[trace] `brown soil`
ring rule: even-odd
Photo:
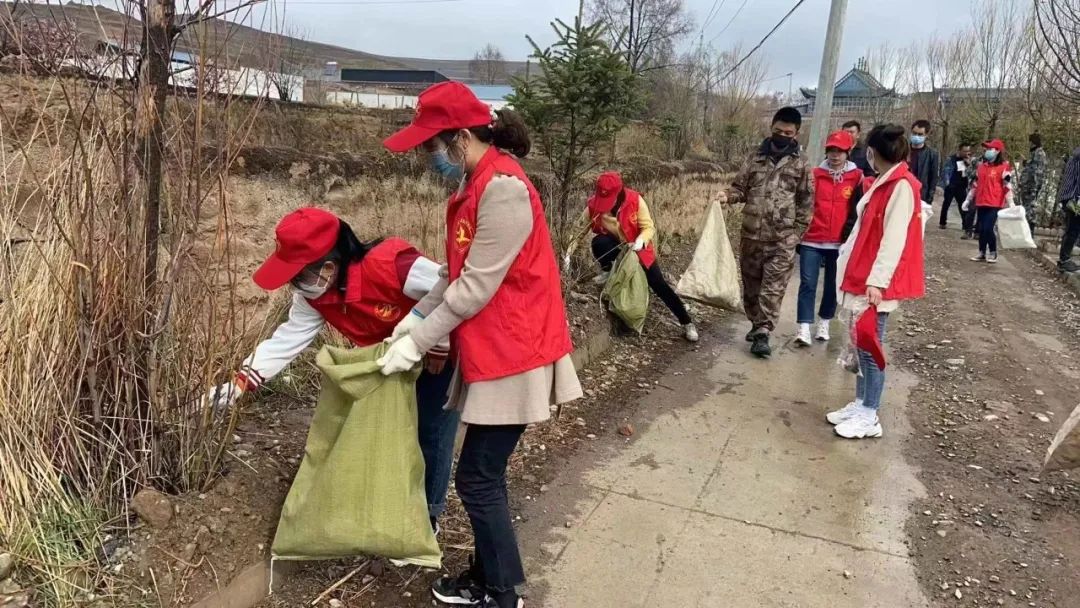
[[[142,588],[161,605],[190,605],[222,586],[250,565],[269,557],[269,549],[280,508],[302,455],[317,386],[296,387],[279,385],[281,391],[252,405],[235,435],[226,473],[206,494],[176,498],[178,514],[166,531],[136,530],[133,568]],[[580,374],[588,397],[566,406],[557,420],[529,429],[511,463],[511,506],[516,514],[543,495],[558,462],[564,462],[600,434],[617,433],[637,398],[652,389],[651,379],[676,354],[687,349],[670,314],[654,297],[644,336],[617,336],[610,348]],[[339,599],[349,606],[430,606],[428,586],[438,573],[413,567],[397,569],[377,559],[325,599]],[[307,605],[340,578],[368,561],[362,557],[352,560],[275,565],[275,575],[287,577],[276,594],[261,604],[265,608]],[[572,288],[568,303],[577,344],[608,330],[611,323],[595,296],[597,289],[585,278]],[[448,511],[442,519],[441,543],[444,549],[444,571],[454,572],[464,566],[471,547],[470,528],[462,508],[451,490]],[[684,268],[692,252],[693,242],[669,244],[665,262],[669,268]],[[709,330],[722,316],[715,310],[690,304],[705,338],[697,348],[706,348]]]
[[[975,243],[959,241],[958,232],[932,230],[927,243],[928,298],[905,307],[901,320],[889,330],[894,360],[920,376],[907,410],[916,432],[906,452],[919,467],[929,497],[915,505],[908,525],[920,579],[929,597],[940,598],[940,605],[1080,607],[1080,488],[1075,474],[1039,472],[1050,438],[1077,402],[1080,380],[1073,354],[1080,343],[1076,333],[1080,320],[1077,297],[1025,253],[1004,252],[1005,261],[995,266],[967,261],[976,251]]]

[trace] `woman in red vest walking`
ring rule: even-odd
[[[878,415],[885,379],[882,344],[889,314],[897,309],[901,301],[923,297],[925,290],[924,278],[922,208],[920,198],[921,185],[911,172],[907,163],[909,147],[904,128],[898,125],[879,125],[870,132],[867,140],[868,158],[878,176],[858,203],[858,216],[851,234],[841,248],[838,260],[838,274],[842,278],[840,288],[841,305],[861,320],[864,314],[873,315],[870,344],[860,343],[858,352],[859,372],[856,382],[856,399],[842,409],[828,413],[827,418],[841,437],[850,438],[882,437],[883,431]]]
[[[276,228],[277,249],[254,274],[255,283],[268,291],[291,285],[293,293],[288,319],[244,361],[234,380],[212,390],[209,398],[218,410],[230,407],[242,393],[256,390],[283,370],[312,343],[327,323],[357,346],[369,346],[390,337],[401,318],[418,317],[431,311],[420,303],[439,282],[438,264],[424,257],[406,241],[395,237],[368,243],[360,242],[348,224],[322,208],[304,208],[286,215]],[[431,526],[437,530],[437,519],[444,509],[452,464],[454,442],[459,420],[456,412],[444,410],[452,371],[446,364],[447,346],[445,342],[428,353],[426,366],[417,383],[419,441],[425,461],[425,483]]]
[[[597,284],[605,283],[623,243],[629,243],[632,250],[636,252],[644,269],[650,289],[658,296],[676,317],[683,329],[683,335],[689,342],[697,342],[700,336],[683,302],[666,281],[658,263],[654,244],[655,228],[648,206],[639,193],[624,186],[620,175],[616,172],[607,172],[600,175],[596,184],[594,195],[589,199],[586,214],[594,236],[591,246],[594,257],[600,265],[602,272],[596,279]]]
[[[446,286],[440,302],[424,320],[409,318],[394,331],[396,340],[380,364],[385,375],[410,369],[448,333],[458,374],[452,385],[450,402],[468,426],[457,466],[456,488],[473,527],[475,553],[471,567],[460,575],[437,580],[431,588],[436,598],[446,603],[501,608],[516,608],[523,605],[515,590],[525,579],[507,500],[506,465],[527,425],[549,419],[552,406],[578,398],[583,394],[570,355],[572,347],[557,263],[540,197],[514,156],[525,157],[531,146],[522,119],[510,110],[493,111],[461,83],[446,81],[422,92],[412,123],[383,142],[391,152],[403,152],[422,146],[431,154],[445,149],[448,160],[461,168],[466,178],[447,204]]]
[[[1014,206],[1013,181],[1013,169],[1007,158],[1004,143],[998,139],[984,142],[984,160],[978,165],[975,180],[970,186],[967,197],[963,205],[963,210],[968,211],[973,203],[976,210],[976,227],[979,237],[979,254],[971,261],[994,263],[998,261],[996,232],[995,232],[998,213],[1002,208]]]
[[[796,337],[797,344],[811,345],[811,326],[814,321],[816,293],[820,271],[824,268],[824,284],[821,304],[818,310],[819,323],[814,338],[827,342],[830,338],[830,322],[835,316],[837,306],[836,279],[837,259],[840,247],[852,227],[855,207],[861,197],[863,173],[848,157],[855,144],[854,136],[842,129],[829,135],[826,142],[826,158],[821,165],[813,170],[814,190],[814,213],[809,228],[803,236],[799,249],[800,261],[800,284],[797,311],[798,331]]]

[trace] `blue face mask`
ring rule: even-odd
[[[460,182],[464,175],[462,168],[450,161],[447,151],[443,150],[438,150],[432,153],[431,162],[431,169],[448,180],[454,182]]]
[[[998,156],[998,151],[994,149],[987,149],[984,153],[984,158],[988,161],[994,161]]]
[[[912,134],[909,138],[910,143],[915,146],[922,146],[926,141],[926,135],[918,135]]]

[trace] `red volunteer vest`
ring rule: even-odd
[[[379,342],[391,335],[396,324],[409,312],[417,302],[404,295],[402,283],[399,279],[396,264],[397,255],[414,248],[407,242],[397,238],[387,238],[370,250],[362,260],[349,266],[346,290],[344,296],[334,288],[315,300],[309,300],[310,305],[321,314],[327,323],[339,331],[357,346],[368,346]]]
[[[476,315],[460,324],[451,335],[451,343],[465,381],[473,382],[492,380],[532,370],[555,362],[573,350],[561,288],[560,276],[542,204],[538,193],[518,163],[508,155],[491,146],[470,175],[462,191],[451,197],[447,211],[447,259],[451,283],[460,276],[476,232],[479,201],[489,182],[497,175],[506,175],[518,178],[527,185],[533,217],[532,231],[491,300]]]
[[[921,205],[917,195],[921,190],[921,184],[910,172],[907,163],[901,163],[884,182],[878,177],[878,184],[860,215],[859,230],[851,252],[841,286],[843,292],[863,296],[867,289],[867,281],[880,248],[884,230],[884,218],[887,204],[896,186],[901,180],[907,181],[915,195],[913,212],[908,224],[906,242],[895,272],[890,283],[883,291],[883,299],[888,300],[901,300],[921,298],[925,293],[923,234]]]
[[[638,216],[640,205],[640,193],[624,187],[625,197],[624,202],[620,207],[616,218],[620,228],[627,241],[631,243],[635,241],[641,232],[638,222]],[[611,209],[602,209],[596,204],[595,197],[589,199],[588,204],[592,227],[592,231],[596,234],[606,234],[601,218],[605,213],[610,213]],[[649,242],[641,251],[637,252],[640,260],[644,268],[648,269],[654,264],[657,258],[653,243]]]
[[[983,162],[977,168],[977,181],[975,187],[975,207],[1003,208],[1005,206],[1006,190],[1004,175],[1012,170],[1009,162],[994,164]]]
[[[863,176],[861,170],[855,169],[844,173],[840,182],[836,182],[827,168],[818,167],[813,170],[815,199],[813,219],[803,238],[803,242],[818,243],[840,243],[843,230],[855,190]]]

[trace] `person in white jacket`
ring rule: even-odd
[[[327,323],[359,347],[370,346],[391,337],[396,326],[405,321],[422,319],[436,305],[423,302],[429,296],[438,303],[439,265],[422,255],[408,242],[395,237],[367,243],[358,240],[349,225],[329,212],[315,208],[304,208],[289,214],[276,226],[277,249],[255,273],[254,280],[263,289],[276,290],[289,284],[294,292],[288,318],[246,358],[232,381],[212,389],[208,397],[217,410],[229,409],[243,393],[256,390],[282,371],[313,342]],[[437,530],[437,519],[444,509],[452,465],[454,441],[459,422],[459,413],[445,408],[452,371],[447,363],[448,344],[445,340],[427,353],[425,366],[417,382],[418,425],[419,441],[425,461],[425,484],[432,527]]]

